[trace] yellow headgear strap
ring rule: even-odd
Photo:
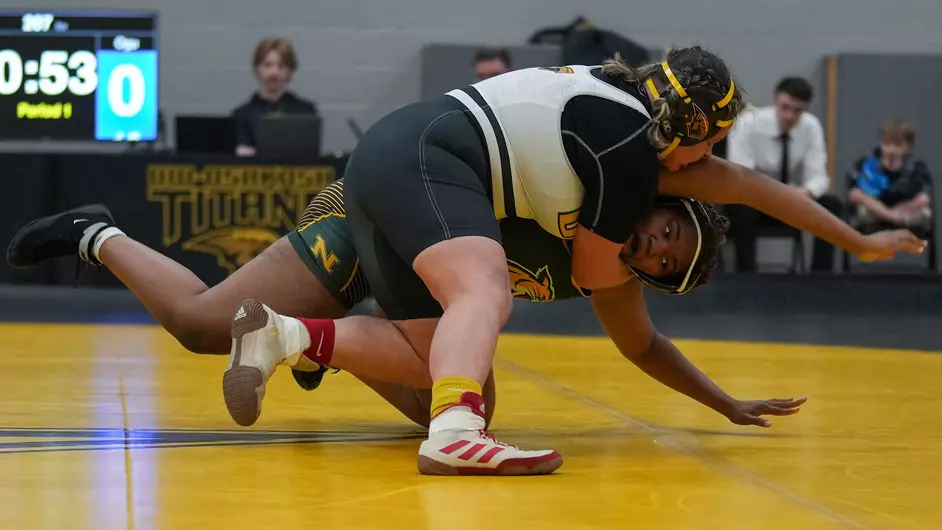
[[[728,91],[724,98],[715,104],[715,108],[719,109],[724,107],[728,105],[731,101],[734,95],[735,91],[735,83],[731,78],[730,86]]]
[[[677,92],[684,102],[689,104],[692,100],[682,85],[673,73],[667,61],[662,61],[661,66],[668,80]],[[714,110],[720,109],[726,107],[731,101],[735,93],[735,82],[731,79],[730,86],[726,95],[721,100],[714,104]],[[666,158],[680,143],[681,139],[676,135],[670,145],[659,153],[659,158]],[[655,99],[660,98],[660,94],[651,78],[646,80],[646,85],[650,93]],[[733,120],[716,120],[715,125],[720,128],[724,128],[733,124]]]
[[[735,83],[731,78],[729,89],[727,93],[724,98],[715,104],[715,108],[718,109],[726,107],[731,101],[734,95],[735,91]],[[717,120],[716,125],[721,128],[727,127],[733,124],[733,120]]]
[[[658,153],[659,158],[662,159],[666,157],[680,144],[680,137],[676,135],[672,142],[669,146]],[[654,83],[652,78],[648,78],[645,83],[650,95],[655,99],[659,99],[661,96]]]
[[[670,145],[662,151],[658,153],[658,157],[661,159],[665,158],[680,144],[681,140],[679,136],[675,136]]]
[[[666,60],[660,64],[663,70],[670,83],[674,87],[678,94],[683,99],[685,103],[690,103],[691,99],[686,92],[682,85],[673,73]]]
[[[678,94],[686,103],[690,103],[691,99],[682,85],[673,73],[667,62],[666,60],[660,64],[667,78]],[[726,107],[731,101],[735,93],[735,83],[731,78],[730,86],[726,95],[718,102],[714,106],[714,110]],[[719,127],[724,128],[733,124],[733,120],[718,120],[714,123]],[[649,88],[653,88],[653,82],[649,79],[647,83]],[[656,89],[652,93],[657,94]]]
[[[652,78],[648,78],[646,81],[646,85],[649,91],[651,96],[655,99],[659,99],[660,95],[654,83]]]

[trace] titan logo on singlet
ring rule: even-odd
[[[331,166],[296,166],[210,165],[200,169],[193,165],[179,164],[150,164],[147,169],[146,200],[160,204],[162,209],[162,241],[165,248],[179,245],[185,250],[214,255],[218,265],[230,274],[256,256],[292,228],[312,197],[335,180],[335,168]]]

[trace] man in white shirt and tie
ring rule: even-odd
[[[822,126],[819,120],[807,111],[812,99],[812,87],[806,79],[792,77],[781,80],[775,89],[774,105],[745,111],[729,134],[727,145],[727,159],[755,170],[792,186],[814,199],[835,215],[841,216],[844,208],[839,198],[829,194],[830,180],[826,169],[827,157]],[[732,221],[731,235],[735,245],[737,271],[751,271],[756,269],[756,236],[760,226],[778,222],[746,206],[732,205],[728,210]],[[834,248],[823,240],[815,239],[812,271],[828,271],[832,269]]]

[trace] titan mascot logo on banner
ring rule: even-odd
[[[152,164],[147,167],[146,200],[161,204],[162,240],[164,247],[208,254],[215,257],[217,265],[230,274],[251,260],[294,227],[311,198],[335,180],[335,168],[331,166],[273,166],[211,165],[200,169],[193,165],[179,164]]]

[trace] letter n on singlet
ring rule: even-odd
[[[319,233],[316,237],[315,243],[311,248],[313,256],[320,261],[322,266],[327,273],[331,273],[335,266],[340,263],[340,259],[332,252],[328,252],[326,241]]]

